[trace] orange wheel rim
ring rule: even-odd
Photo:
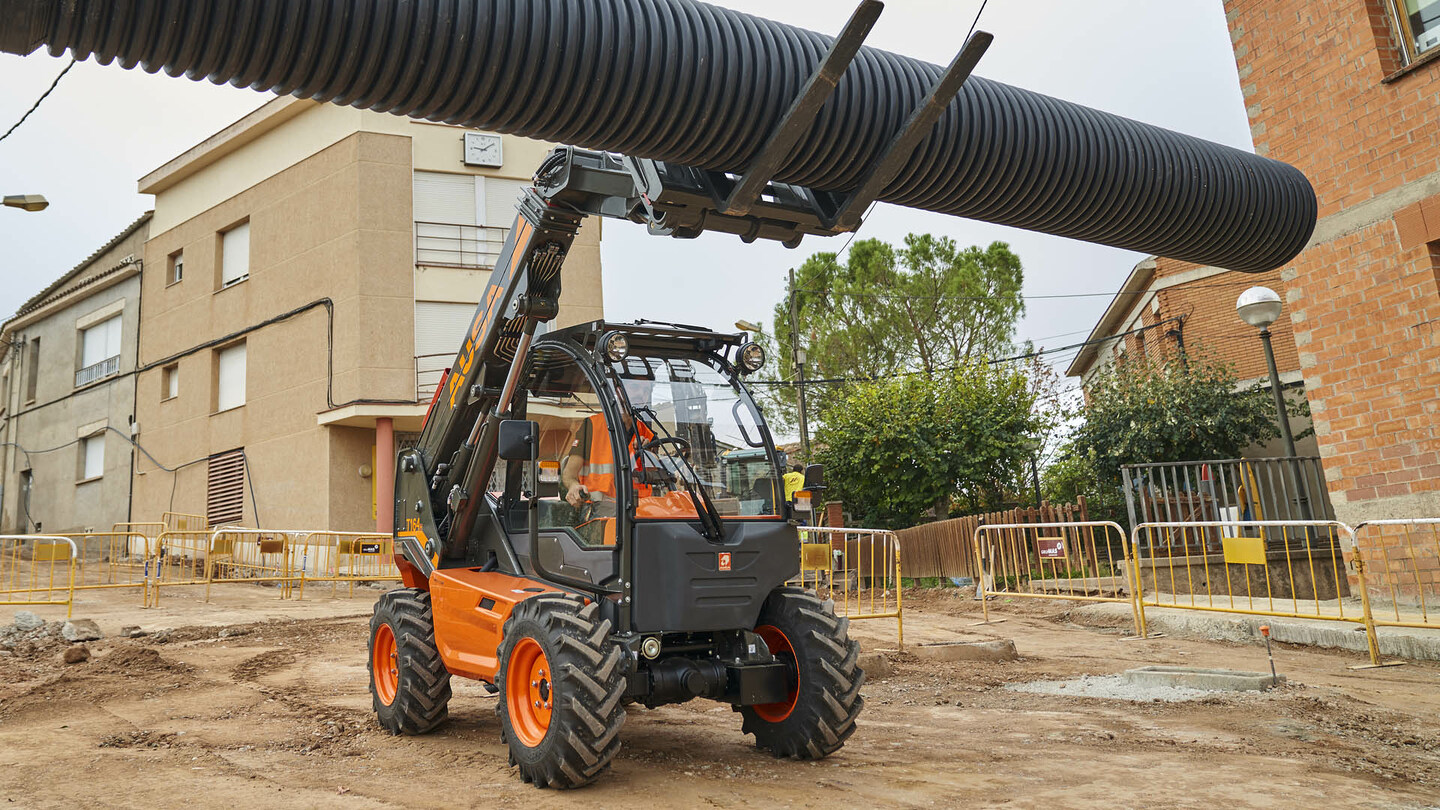
[[[511,653],[506,672],[506,702],[512,730],[520,743],[532,748],[540,744],[549,728],[554,697],[553,688],[553,675],[547,658],[539,643],[530,637],[520,639]]]
[[[791,688],[785,701],[768,704],[757,704],[752,707],[758,716],[768,722],[781,722],[790,716],[798,702],[799,684],[799,663],[793,647],[784,633],[774,626],[758,626],[755,632],[763,639],[773,655],[782,659],[788,658],[796,672],[796,684]]]
[[[382,624],[376,632],[372,648],[371,668],[376,691],[381,702],[387,706],[393,704],[398,691],[398,661],[396,639],[389,624]]]

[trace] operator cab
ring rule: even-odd
[[[621,558],[639,546],[666,545],[655,574],[688,577],[684,554],[702,554],[714,579],[716,554],[730,547],[747,550],[745,563],[760,563],[749,551],[773,531],[776,550],[793,556],[794,535],[783,493],[783,464],[763,415],[744,385],[742,376],[761,367],[764,355],[741,335],[724,335],[703,328],[646,322],[617,324],[597,321],[553,332],[533,342],[510,418],[536,423],[539,449],[533,462],[511,459],[498,466],[489,493],[521,565],[531,573],[579,588],[624,589],[617,573],[626,569]],[[636,604],[640,624],[680,622],[689,611],[684,605],[653,605],[649,621],[641,620],[644,604]],[[730,601],[749,603],[769,592],[767,587],[750,594],[729,594]],[[765,579],[781,577],[790,566],[773,566]],[[529,524],[532,497],[537,526],[532,539]],[[651,566],[637,559],[636,579]]]

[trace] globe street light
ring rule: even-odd
[[[49,203],[43,195],[35,194],[25,195],[4,195],[3,200],[3,206],[20,208],[26,211],[34,212],[43,210],[48,207]]]
[[[1259,329],[1268,365],[1272,393],[1274,397],[1292,481],[1299,499],[1302,513],[1305,518],[1309,518],[1308,498],[1300,488],[1294,465],[1297,454],[1273,349],[1269,328],[1280,316],[1282,309],[1281,297],[1273,290],[1261,285],[1245,290],[1236,301],[1237,313],[1244,322]]]

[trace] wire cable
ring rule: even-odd
[[[38,98],[25,114],[0,137],[0,141],[4,141],[29,118],[55,89],[63,77],[74,67],[78,60],[73,58],[70,62],[57,76],[46,91]]]

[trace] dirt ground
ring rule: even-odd
[[[937,663],[896,652],[893,674],[868,680],[859,730],[840,753],[819,763],[780,762],[756,752],[730,708],[705,702],[652,710],[632,708],[612,772],[582,791],[540,793],[513,775],[500,742],[494,700],[472,683],[457,680],[449,723],[430,736],[398,739],[382,732],[372,720],[364,662],[371,590],[350,598],[284,603],[255,586],[231,586],[210,605],[180,588],[157,610],[140,610],[129,593],[87,594],[74,615],[95,618],[110,638],[91,643],[88,663],[62,664],[63,643],[21,645],[0,660],[0,795],[9,807],[355,808],[572,806],[629,808],[648,801],[666,807],[1261,807],[1440,808],[1440,667],[1422,662],[1389,669],[1351,671],[1358,656],[1297,648],[1277,648],[1276,659],[1291,684],[1273,693],[1219,696],[1183,703],[1141,703],[1013,692],[1006,684],[1110,674],[1152,663],[1267,670],[1264,648],[1175,639],[1123,641],[1121,631],[1076,627],[1058,601],[994,604],[1001,623],[978,627],[978,606],[955,591],[907,593],[906,642],[1013,637],[1022,659],[1006,663]],[[851,625],[866,650],[894,649],[894,622],[873,620]],[[172,631],[133,640],[113,637],[125,623]],[[64,618],[55,608],[36,609],[44,619]]]

